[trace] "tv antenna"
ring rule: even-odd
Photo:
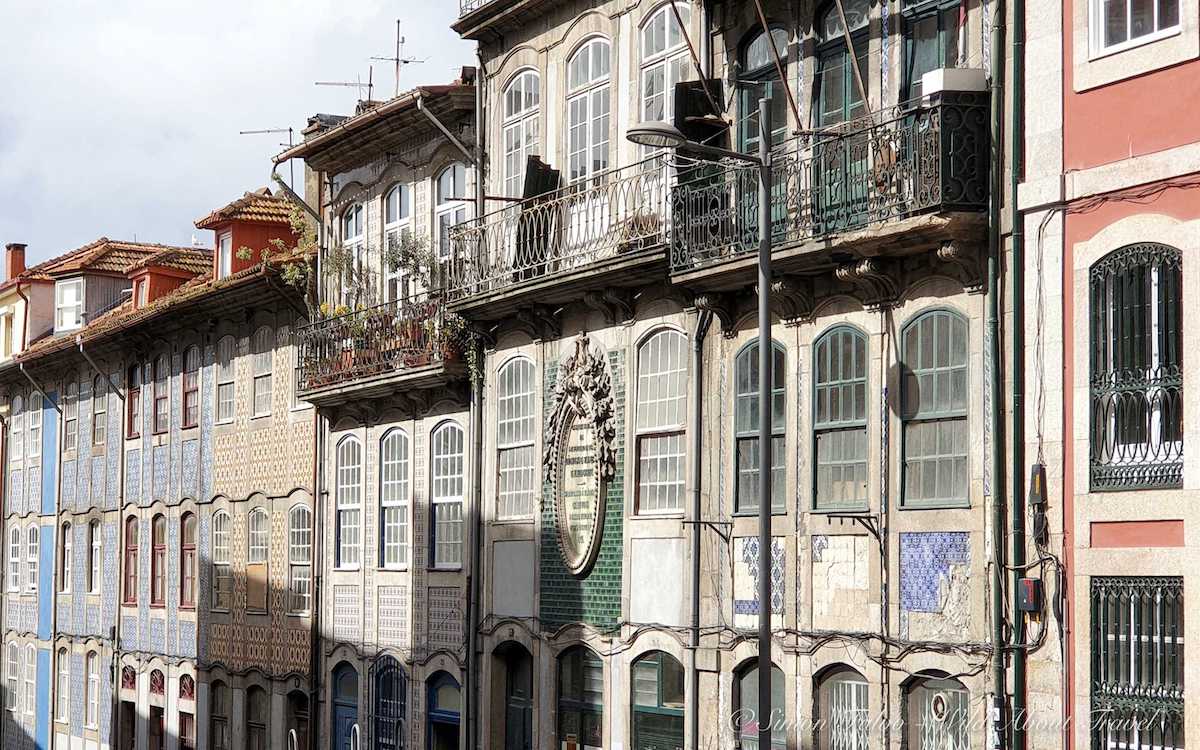
[[[281,134],[288,133],[288,142],[278,144],[281,146],[288,146],[289,150],[294,144],[293,138],[294,134],[293,128],[290,127],[286,128],[275,128],[239,131],[239,135]],[[289,168],[290,172],[289,183],[289,187],[294,191],[294,160],[289,159]]]
[[[373,56],[368,59],[372,60],[386,62],[393,62],[395,69],[394,77],[395,75],[394,97],[399,95],[400,85],[400,75],[401,69],[404,65],[424,62],[424,60],[413,58],[407,58],[403,56],[402,52],[406,39],[401,33],[401,22],[399,18],[396,21],[396,39],[394,57]]]
[[[362,99],[362,94],[365,86],[367,93],[366,100],[370,102],[373,91],[373,66],[369,67],[368,82],[364,84],[361,80],[361,76],[358,76],[355,82],[337,81],[319,81],[315,82],[315,86],[326,86],[349,87],[358,89],[359,98]]]

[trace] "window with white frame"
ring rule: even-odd
[[[159,355],[154,365],[153,402],[153,433],[158,434],[166,433],[169,427],[170,409],[169,378],[170,374],[170,360],[168,354],[164,353]]]
[[[229,611],[232,595],[232,577],[230,555],[230,515],[222,510],[214,514],[212,524],[212,575],[213,597],[212,607],[216,610]]]
[[[92,520],[88,526],[89,547],[88,576],[87,589],[89,593],[99,593],[102,576],[102,543],[100,521]]]
[[[23,430],[24,422],[24,400],[19,394],[12,398],[8,441],[9,456],[11,460],[20,460],[24,455],[25,434]]]
[[[610,94],[610,44],[605,38],[595,38],[585,42],[567,63],[568,93],[567,105],[568,176],[569,182],[576,182],[606,170],[609,164]]]
[[[466,194],[466,167],[460,163],[453,163],[440,172],[436,180],[435,224],[437,233],[438,259],[443,261],[451,257],[450,238],[450,231],[453,227],[466,221],[467,217],[467,205],[464,199]]]
[[[25,713],[31,717],[35,712],[36,704],[36,650],[34,644],[28,644],[25,648],[24,668],[25,674],[23,704]]]
[[[181,608],[192,609],[196,606],[197,580],[197,550],[196,545],[197,525],[196,514],[189,512],[185,512],[180,519],[180,548],[179,553],[180,575],[180,584],[179,603]]]
[[[38,587],[38,577],[40,534],[40,528],[36,523],[27,528],[26,558],[27,566],[26,590],[30,592],[36,592]]]
[[[1097,55],[1112,53],[1178,33],[1180,29],[1180,0],[1090,0],[1091,10],[1092,52]]]
[[[529,156],[536,155],[539,149],[540,74],[533,70],[522,70],[510,82],[503,92],[503,114],[502,139],[504,158],[504,178],[505,196],[512,198],[523,197],[526,164]]]
[[[393,187],[387,194],[384,201],[385,223],[385,239],[389,252],[383,269],[385,285],[386,300],[392,302],[406,298],[411,294],[410,281],[406,276],[405,269],[393,261],[405,243],[410,242],[412,233],[411,202],[411,191],[408,185],[401,183]]]
[[[22,528],[14,525],[9,528],[8,559],[9,566],[8,575],[8,591],[13,592],[19,591],[21,582],[20,574],[21,570],[22,538]]]
[[[72,330],[81,327],[83,323],[84,304],[82,279],[72,279],[57,282],[55,288],[56,320],[56,331]]]
[[[63,451],[76,451],[78,444],[78,385],[74,382],[68,382],[64,388],[63,419],[63,428],[64,432],[63,443]]]
[[[408,512],[410,492],[410,449],[409,436],[402,430],[398,428],[389,431],[382,439],[380,445],[380,512],[381,516],[380,533],[381,566],[385,568],[400,568],[406,564],[408,549]]]
[[[267,610],[269,573],[268,561],[270,521],[267,510],[259,506],[248,513],[247,524],[246,604],[248,610],[263,612]]]
[[[233,421],[235,413],[235,356],[236,340],[234,336],[229,335],[220,339],[217,346],[217,409],[216,422],[221,423],[227,423]]]
[[[273,334],[270,328],[265,326],[258,328],[253,337],[253,374],[252,395],[253,413],[254,417],[270,415],[272,410],[272,358],[274,345]]]
[[[303,614],[311,611],[311,593],[310,580],[312,560],[312,545],[311,512],[306,505],[296,505],[289,511],[288,522],[288,550],[289,572],[288,577],[289,611],[294,614]]]
[[[354,295],[363,293],[358,284],[353,283],[362,266],[366,232],[365,228],[366,216],[363,204],[355,203],[344,211],[339,221],[339,229],[342,248],[353,267],[353,271],[344,268],[339,272],[346,275],[331,280],[335,285],[334,296],[346,304],[353,306],[361,301]]]
[[[200,363],[200,351],[198,346],[193,345],[185,350],[183,358],[182,389],[182,423],[184,428],[196,427],[199,423],[200,403],[199,393]]]
[[[67,593],[71,591],[71,579],[73,544],[73,531],[70,522],[62,524],[61,529],[59,571],[59,581],[58,592]]]
[[[849,667],[841,667],[821,681],[819,690],[820,740],[817,746],[834,750],[868,750],[870,738],[869,696],[868,684],[861,674]]]
[[[650,16],[643,26],[641,32],[641,121],[672,121],[674,116],[674,92],[676,84],[688,79],[689,58],[686,38],[676,19],[670,3],[664,5]],[[690,22],[690,9],[686,4],[678,3],[676,7],[685,25]]]
[[[7,709],[14,714],[20,711],[19,685],[21,665],[19,645],[10,642],[7,647],[6,684],[7,692],[5,699]]]
[[[69,721],[70,705],[70,656],[67,648],[60,648],[57,652],[57,676],[55,718],[56,722],[65,723]]]
[[[464,432],[456,423],[448,422],[438,427],[431,435],[433,539],[433,567],[458,568],[463,563],[463,512],[465,475]]]
[[[89,651],[85,660],[86,683],[85,690],[85,725],[89,728],[96,728],[98,724],[100,696],[100,678],[99,655],[96,651]]]
[[[224,278],[230,275],[232,271],[233,250],[231,232],[224,232],[219,235],[217,239],[217,257],[218,261],[217,274],[218,279]]]
[[[335,474],[336,533],[337,567],[342,568],[355,568],[360,564],[361,556],[360,540],[362,521],[362,446],[356,436],[347,436],[338,443],[336,450]]]
[[[673,329],[664,329],[653,333],[638,346],[637,403],[636,408],[637,494],[638,513],[677,512],[683,509],[686,462],[685,439],[685,417],[687,402],[687,339],[681,332]]]
[[[41,393],[35,393],[30,394],[28,416],[28,455],[31,459],[40,457],[42,448],[42,417],[43,399]]]
[[[92,414],[92,445],[98,447],[106,444],[108,424],[107,419],[108,394],[109,386],[107,377],[98,374],[93,381]]]
[[[520,357],[507,361],[499,370],[497,392],[497,472],[498,476],[497,517],[502,520],[527,518],[532,515],[536,481],[535,424],[534,402],[535,386],[535,367],[530,360]]]

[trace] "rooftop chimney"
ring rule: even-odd
[[[25,259],[26,244],[20,243],[10,243],[6,245],[5,262],[5,280],[10,280],[15,278],[21,274],[26,270]]]

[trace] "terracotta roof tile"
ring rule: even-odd
[[[260,190],[247,193],[223,207],[196,221],[195,226],[201,229],[210,229],[222,223],[235,220],[285,224],[290,224],[290,219],[292,204],[287,199],[273,195],[267,187]]]
[[[147,256],[136,261],[125,269],[126,274],[139,269],[155,266],[164,267],[186,272],[195,275],[203,274],[211,269],[212,263],[212,255],[210,251],[202,249],[169,248]]]
[[[18,278],[29,279],[34,272],[50,277],[83,271],[93,271],[105,273],[124,274],[129,267],[153,255],[166,251],[192,253],[197,252],[197,248],[188,248],[149,243],[138,243],[113,240],[103,237],[93,242],[45,262],[28,270]]]

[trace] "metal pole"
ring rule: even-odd
[[[772,375],[773,355],[770,302],[771,259],[770,194],[771,172],[770,139],[771,129],[769,101],[763,97],[759,102],[759,161],[758,220],[759,244],[758,259],[759,433],[759,487],[758,624],[759,750],[770,750],[772,734],[771,584],[772,556],[771,552],[772,444]]]

